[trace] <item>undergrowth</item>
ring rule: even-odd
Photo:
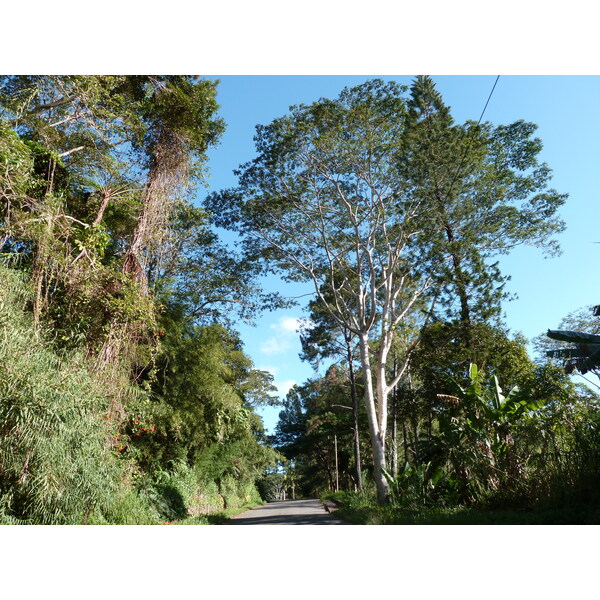
[[[323,500],[333,500],[339,507],[335,512],[336,517],[355,524],[374,525],[581,525],[600,524],[600,504],[577,502],[561,506],[541,506],[537,508],[521,509],[499,509],[468,507],[428,507],[408,509],[391,505],[378,506],[374,494],[338,492],[324,496]]]
[[[91,371],[83,355],[74,351],[57,354],[48,340],[49,332],[35,332],[30,314],[26,309],[31,300],[23,274],[0,265],[0,524],[157,524],[174,521],[189,524],[207,524],[225,521],[231,512],[260,504],[261,500],[252,480],[241,481],[224,474],[217,483],[209,479],[202,467],[192,468],[184,462],[174,464],[168,471],[143,472],[133,457],[123,456],[115,443],[116,425],[111,418],[111,394],[98,376]]]
[[[85,366],[83,356],[74,353],[58,357],[40,335],[34,332],[30,316],[23,310],[29,300],[25,285],[19,273],[0,267],[0,399],[0,523],[68,524],[97,523],[119,523],[128,524],[156,522],[155,512],[136,492],[132,481],[135,473],[133,464],[118,459],[110,444],[110,430],[103,418],[108,411],[110,401]]]

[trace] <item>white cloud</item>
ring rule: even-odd
[[[292,344],[290,340],[275,338],[277,337],[271,337],[261,344],[260,351],[266,354],[279,354],[285,352],[291,348]]]
[[[270,328],[275,330],[279,333],[284,334],[295,334],[300,327],[301,319],[294,317],[281,317],[277,323],[270,325]]]
[[[270,325],[269,328],[275,331],[275,335],[269,338],[262,343],[260,347],[261,352],[267,354],[279,354],[284,353],[293,348],[298,340],[297,332],[303,320],[299,318],[290,316],[279,317],[277,322]]]
[[[286,380],[282,381],[275,381],[274,383],[278,390],[279,394],[283,397],[285,397],[289,391],[293,386],[297,384],[297,382],[293,380]]]

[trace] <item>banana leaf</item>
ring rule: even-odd
[[[554,358],[578,358],[591,356],[595,352],[600,349],[600,344],[584,344],[574,348],[565,348],[546,351],[546,356]]]
[[[581,373],[584,374],[591,370],[593,370],[600,366],[600,349],[598,349],[577,366]]]
[[[588,334],[580,332],[553,330],[548,330],[547,335],[549,338],[561,341],[584,344],[600,344],[600,335]]]

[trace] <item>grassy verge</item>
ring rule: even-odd
[[[335,516],[352,523],[371,525],[553,525],[600,524],[600,507],[581,504],[560,508],[529,510],[487,510],[461,507],[453,508],[424,508],[417,510],[403,509],[391,506],[381,507],[358,496],[340,493],[326,495],[323,499],[335,502],[339,507],[335,512]]]
[[[192,516],[177,520],[164,522],[163,524],[182,525],[222,525],[232,517],[262,505],[264,502],[260,503],[249,503],[236,508],[227,509],[207,515]]]

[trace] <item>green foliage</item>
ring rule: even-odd
[[[161,519],[176,520],[260,500],[254,484],[280,456],[264,444],[263,424],[253,408],[277,403],[271,374],[255,370],[230,326],[233,314],[249,320],[267,302],[278,302],[259,291],[256,267],[228,250],[211,230],[205,213],[187,202],[191,184],[201,181],[208,148],[216,143],[225,126],[216,113],[216,84],[196,76],[1,76],[0,81],[0,191],[0,250],[14,270],[2,268],[0,321],[8,341],[0,351],[1,515],[5,522],[60,523],[154,523]],[[17,295],[2,294],[4,284]]]
[[[364,390],[372,393],[367,357],[374,359],[379,395],[369,400],[384,408],[390,360],[410,360],[409,377],[394,395],[394,415],[404,426],[406,465],[395,476],[383,470],[394,506],[415,509],[472,502],[536,504],[542,497],[564,503],[570,494],[582,503],[596,501],[599,450],[597,408],[588,395],[584,399],[551,364],[536,368],[527,357],[522,339],[510,340],[494,323],[505,280],[492,257],[522,243],[556,251],[552,236],[564,226],[555,213],[566,197],[548,188],[550,169],[537,161],[541,146],[532,123],[456,125],[429,77],[418,77],[410,89],[376,80],[343,91],[338,98],[292,108],[290,114],[257,130],[257,158],[241,168],[239,189],[209,197],[210,214],[187,203],[191,184],[201,181],[208,148],[216,143],[225,126],[217,115],[216,84],[191,76],[1,76],[0,81],[0,250],[8,261],[0,270],[0,523],[109,523],[206,522],[208,512],[233,510],[259,501],[257,481],[265,497],[289,484],[306,493],[356,485],[360,453],[372,452],[354,444],[366,426],[365,412],[357,410],[353,368],[353,335],[361,334]],[[274,440],[289,460],[283,473],[273,469],[284,457],[267,445],[256,406],[276,404],[272,375],[254,369],[231,325],[234,316],[250,321],[264,306],[283,306],[282,298],[262,293],[257,276],[272,268],[283,269],[288,279],[313,279],[321,304],[312,306],[314,328],[305,332],[304,354],[310,361],[343,355],[344,362],[289,393]],[[559,339],[577,344],[580,371],[595,367],[598,339],[565,329]],[[244,233],[263,232],[263,238],[247,236],[242,257],[228,250],[211,229],[209,219]],[[374,455],[384,452],[387,427],[380,415],[369,412]],[[454,321],[419,327],[438,315],[425,305],[436,300]],[[497,380],[522,387],[504,395]],[[382,483],[380,455],[372,473]],[[381,338],[366,336],[380,326]],[[359,502],[371,502],[368,488]]]
[[[188,203],[180,202],[174,208],[163,258],[151,270],[150,277],[155,293],[164,304],[179,306],[193,323],[206,325],[217,322],[230,327],[235,317],[251,322],[258,311],[264,308],[281,307],[285,305],[277,295],[270,296],[263,293],[257,279],[258,269],[256,264],[239,256],[219,240],[215,232],[210,228],[207,212]]]
[[[341,91],[340,96],[290,108],[290,113],[256,129],[256,158],[240,167],[238,188],[211,195],[206,202],[216,224],[242,233],[246,257],[260,257],[265,271],[279,270],[287,280],[311,282],[322,308],[343,332],[355,337],[359,345],[375,477],[382,503],[389,492],[383,475],[389,393],[398,382],[386,380],[392,363],[391,348],[400,328],[432,316],[436,302],[463,325],[465,347],[471,347],[471,323],[497,317],[505,279],[492,259],[519,244],[538,246],[551,253],[557,249],[553,236],[565,227],[555,213],[567,198],[548,187],[551,169],[537,161],[542,142],[534,137],[535,125],[521,121],[497,128],[488,123],[456,125],[430,77],[417,77],[406,96],[407,88],[377,79]],[[333,340],[323,338],[321,348],[305,349],[306,356],[316,360]],[[375,341],[380,350],[370,354]]]
[[[584,524],[591,525],[600,523],[600,511],[597,506],[581,503],[560,507],[540,507],[536,509],[525,509],[517,507],[510,509],[483,509],[463,507],[438,507],[402,508],[391,505],[383,507],[377,504],[374,494],[354,493],[346,493],[335,496],[342,506],[335,512],[335,516],[351,523],[363,525],[535,525]]]
[[[87,369],[83,357],[73,353],[64,353],[60,360],[31,329],[30,317],[22,310],[28,294],[18,272],[2,268],[2,343],[0,357],[1,426],[2,522],[55,523],[146,523],[184,518],[259,501],[255,481],[261,478],[266,467],[277,461],[278,453],[259,443],[254,433],[261,430],[260,422],[237,391],[249,370],[249,362],[236,348],[237,343],[229,332],[216,326],[199,332],[199,337],[189,339],[183,355],[170,356],[177,367],[166,378],[157,389],[170,395],[170,405],[143,396],[128,403],[128,417],[115,419],[110,398]]]
[[[223,121],[216,116],[215,83],[188,76],[2,76],[0,100],[5,121],[0,134],[0,155],[8,166],[0,176],[0,191],[8,204],[0,226],[1,242],[13,251],[26,252],[33,273],[35,323],[45,320],[48,325],[62,330],[58,339],[86,341],[88,354],[101,351],[104,358],[127,360],[125,353],[137,344],[150,344],[146,329],[152,328],[154,315],[145,310],[146,322],[142,324],[135,314],[129,327],[127,311],[145,303],[145,289],[127,295],[127,282],[118,279],[121,271],[129,275],[132,269],[121,263],[133,253],[134,260],[162,252],[161,244],[175,197],[184,197],[188,183],[199,179],[207,148],[216,142],[223,129]],[[157,210],[147,198],[161,196]],[[177,190],[169,182],[169,177],[180,186]],[[127,337],[133,340],[126,349]]]
[[[308,498],[335,489],[336,475],[336,455],[335,450],[337,445],[337,478],[342,489],[357,485],[355,472],[354,431],[355,422],[352,410],[350,383],[344,371],[333,364],[324,377],[316,377],[299,386],[295,386],[288,393],[276,427],[275,433],[270,440],[275,446],[290,462],[286,468],[287,476],[294,476],[300,493]],[[368,457],[370,450],[363,438],[360,452]],[[366,417],[361,410],[359,422],[361,428],[366,428]]]
[[[428,415],[426,411],[409,417],[425,423],[418,439],[410,442],[408,460],[395,476],[385,469],[384,473],[390,488],[390,506],[376,507],[376,500],[369,482],[363,494],[347,493],[338,517],[360,523],[563,523],[593,522],[597,517],[597,480],[599,453],[596,405],[587,397],[582,397],[561,368],[548,364],[537,366],[525,360],[525,369],[513,364],[513,380],[519,382],[506,393],[500,388],[496,368],[485,373],[472,364],[460,382],[447,379]],[[311,396],[307,386],[300,386],[288,398],[285,411],[281,414],[277,432],[282,450],[294,458],[295,470],[301,477],[298,487],[312,485],[310,493],[331,489],[331,484],[318,484],[308,465],[312,464],[323,480],[327,464],[309,456],[318,446],[319,434],[326,440],[333,430],[332,414],[327,412],[327,386],[313,384]],[[510,353],[504,358],[498,357],[498,364],[508,364]],[[345,480],[343,489],[353,490]],[[400,396],[401,403],[409,400]]]
[[[384,474],[390,485],[390,502],[396,506],[404,507],[413,506],[422,506],[435,504],[440,495],[439,490],[440,482],[444,476],[444,473],[440,466],[432,468],[431,464],[420,464],[411,466],[408,462],[403,467],[395,478],[388,472],[384,470]]]
[[[0,285],[3,301],[3,320],[0,330],[2,341],[0,348],[0,423],[0,469],[2,473],[2,518],[8,522],[56,524],[153,522],[153,512],[136,494],[131,482],[134,466],[126,461],[121,461],[110,448],[110,430],[102,417],[109,410],[109,400],[87,370],[81,356],[71,355],[59,359],[31,330],[31,322],[22,309],[27,296],[26,287],[16,274],[0,266]]]
[[[224,120],[214,117],[218,107],[216,100],[216,89],[217,83],[194,76],[174,75],[170,76],[157,76],[139,77],[129,84],[139,98],[140,112],[147,126],[144,142],[140,148],[151,156],[167,130],[171,131],[183,139],[194,161],[193,168],[197,177],[201,175],[208,147],[215,144],[224,130]]]
[[[283,493],[287,490],[289,483],[287,473],[283,472],[273,472],[267,474],[257,482],[257,487],[262,499],[267,502],[273,502],[283,499]]]
[[[470,502],[482,499],[487,492],[509,484],[522,470],[521,459],[515,449],[514,430],[522,419],[532,417],[532,411],[538,410],[547,400],[534,399],[529,393],[514,387],[505,398],[496,377],[492,376],[488,385],[484,386],[483,375],[473,363],[470,368],[468,385],[463,387],[454,381],[449,381],[449,394],[438,394],[439,405],[436,409],[437,433],[420,441],[419,454],[422,461],[431,461],[435,469],[449,465],[453,474],[450,491],[454,494],[457,484],[460,500]]]
[[[32,185],[34,161],[30,148],[16,133],[0,121],[0,192],[2,196],[25,196]],[[2,214],[2,222],[7,218],[7,214]]]
[[[457,380],[466,383],[469,378],[469,365],[473,363],[478,364],[480,369],[491,375],[497,375],[510,386],[516,385],[533,371],[534,365],[528,355],[524,339],[517,337],[510,339],[504,330],[483,322],[472,322],[468,325],[459,321],[451,322],[435,321],[420,331],[418,345],[413,353],[411,371],[420,383],[422,393],[428,403],[433,403],[436,394],[446,387],[447,373],[452,373]],[[465,343],[468,328],[469,344]]]
[[[426,207],[432,219],[431,225],[424,233],[430,246],[446,257],[436,272],[438,304],[446,308],[446,318],[459,318],[464,324],[474,320],[491,320],[499,315],[500,301],[507,296],[503,289],[506,277],[502,275],[492,257],[507,252],[518,244],[534,245],[552,254],[558,251],[557,242],[551,237],[564,229],[564,224],[555,214],[568,197],[548,188],[551,172],[547,165],[539,162],[538,156],[542,148],[541,140],[533,137],[537,126],[520,120],[508,125],[493,126],[489,123],[474,123],[456,124],[431,78],[422,76],[416,78],[411,86],[403,153],[400,157],[400,168],[407,185]]]
[[[483,373],[471,364],[467,386],[450,381],[444,394],[439,394],[433,433],[423,436],[418,445],[418,465],[428,466],[430,474],[441,467],[445,474],[437,501],[438,505],[454,505],[458,503],[475,503],[480,505],[536,507],[540,505],[540,499],[555,497],[558,490],[570,485],[573,495],[581,486],[575,480],[588,471],[588,458],[572,460],[569,467],[579,476],[570,478],[571,484],[563,476],[562,462],[576,458],[571,453],[573,431],[570,423],[578,422],[589,409],[565,374],[557,368],[547,365],[526,373],[521,382],[521,387],[514,386],[506,396],[502,391],[494,374],[485,385]],[[593,444],[588,449],[594,456]]]
[[[252,431],[260,426],[255,422],[239,391],[249,371],[249,362],[240,349],[239,342],[232,333],[217,325],[204,327],[186,326],[184,332],[179,330],[174,322],[172,327],[164,319],[165,333],[161,354],[157,357],[156,368],[157,374],[153,387],[159,400],[157,417],[162,420],[157,423],[158,434],[153,452],[161,452],[156,458],[165,461],[176,459],[195,460],[204,449],[217,442],[224,443],[238,436],[252,435]]]

